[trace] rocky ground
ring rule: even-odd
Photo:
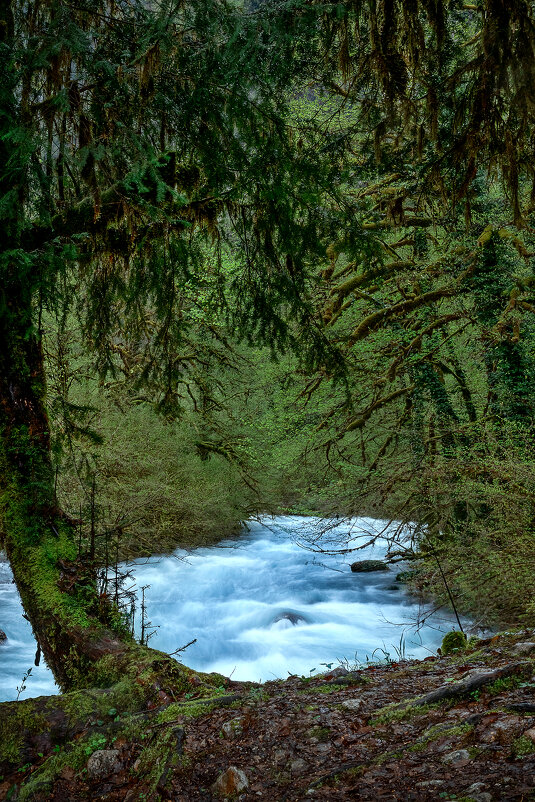
[[[497,800],[535,800],[535,632],[500,634],[449,656],[371,666],[353,672],[340,667],[321,677],[297,677],[257,686],[216,679],[209,684],[192,672],[189,692],[151,712],[129,716],[113,709],[101,720],[88,720],[85,729],[70,741],[26,750],[26,762],[0,780],[0,800],[129,800],[172,800],[186,802],[225,800],[295,802],[302,800],[459,800],[478,802]]]

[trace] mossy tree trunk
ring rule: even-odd
[[[177,663],[167,656],[136,644],[115,608],[99,599],[93,565],[78,554],[73,525],[56,504],[49,423],[46,410],[46,384],[41,338],[41,300],[54,292],[54,260],[49,256],[57,248],[58,226],[31,226],[25,216],[30,200],[29,165],[36,154],[30,118],[24,104],[24,92],[17,88],[20,77],[14,42],[13,4],[7,0],[0,0],[0,168],[0,246],[0,519],[2,538],[25,609],[43,654],[62,690],[93,686],[109,687],[118,681],[138,680],[139,703],[165,695],[167,679],[171,695],[181,670]],[[77,210],[77,229],[84,231],[95,213],[82,204]]]

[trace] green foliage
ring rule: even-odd
[[[88,738],[84,744],[84,752],[87,757],[91,756],[94,752],[103,749],[107,743],[107,738],[103,734],[97,733]]]
[[[514,740],[512,747],[512,752],[514,756],[518,759],[531,755],[535,752],[535,744],[532,739],[524,735]]]

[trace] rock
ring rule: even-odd
[[[247,789],[249,785],[247,778],[243,771],[231,765],[225,772],[221,774],[213,784],[211,788],[212,792],[224,796],[230,796],[238,794]]]
[[[302,774],[306,771],[307,767],[307,763],[301,758],[297,758],[291,762],[291,771],[292,775]]]
[[[535,742],[535,728],[532,728],[527,730],[522,734],[526,737]]]
[[[305,617],[299,613],[292,611],[286,611],[279,614],[274,618],[272,623],[275,624],[275,623],[288,621],[291,625],[295,626],[304,623],[308,623]]]
[[[381,560],[364,560],[360,561],[357,561],[351,564],[351,572],[368,572],[385,571],[389,570],[388,564]]]
[[[4,631],[0,629],[0,643],[5,641],[7,640],[7,636],[5,632]]]
[[[285,763],[288,759],[290,754],[287,750],[279,749],[273,753],[273,762],[277,764]]]
[[[325,679],[328,680],[345,676],[350,673],[347,669],[342,666],[339,666],[325,674]]]
[[[467,765],[466,764],[470,759],[470,755],[467,749],[460,749],[462,750],[457,750],[446,755],[442,758],[443,762],[454,767]]]
[[[439,787],[444,785],[444,781],[439,779],[434,779],[436,780],[431,780],[421,781],[415,784],[415,787],[420,788],[428,788]]]
[[[328,743],[318,743],[314,748],[315,752],[325,753],[330,751],[332,746]]]
[[[507,716],[495,722],[478,737],[482,743],[489,744],[499,743],[503,745],[511,743],[521,732],[525,724],[516,716]]]
[[[481,782],[476,782],[466,789],[466,794],[469,798],[475,802],[492,802],[492,797],[490,793],[484,792],[485,784]]]
[[[517,655],[528,655],[535,651],[535,642],[524,641],[526,642],[520,642],[514,645],[512,649],[512,652]]]
[[[227,738],[232,738],[240,736],[243,732],[243,717],[238,717],[226,722],[222,726],[222,730]]]
[[[88,760],[87,767],[88,776],[92,779],[99,780],[106,778],[111,774],[120,771],[122,767],[119,757],[119,750],[114,749],[108,750],[98,750],[93,753]]]
[[[362,699],[349,699],[341,702],[341,706],[349,710],[356,712],[361,708],[362,704]]]

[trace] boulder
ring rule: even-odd
[[[364,560],[360,561],[357,561],[351,564],[351,572],[368,572],[385,571],[389,570],[388,564],[381,560]]]
[[[5,632],[4,631],[0,629],[0,643],[5,641],[7,640],[7,636]]]
[[[249,785],[247,778],[243,771],[231,765],[225,772],[220,775],[211,787],[212,792],[216,794],[228,797],[238,794],[247,789]]]

